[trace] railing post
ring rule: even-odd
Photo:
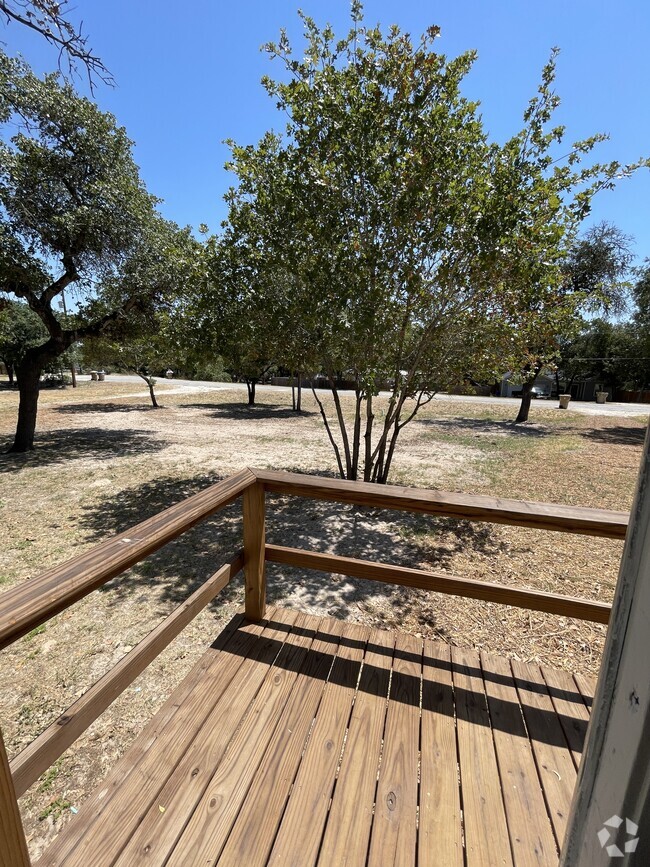
[[[0,730],[0,867],[30,867],[30,860],[8,761],[1,732]]]
[[[245,616],[252,621],[259,621],[264,617],[266,604],[265,547],[265,495],[263,483],[256,482],[245,489],[243,496],[243,530],[245,569]]]

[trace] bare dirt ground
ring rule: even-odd
[[[133,384],[84,383],[77,389],[42,393],[37,451],[27,456],[0,456],[0,518],[4,530],[0,556],[0,591],[25,580],[246,465],[332,475],[335,461],[311,396],[305,393],[303,415],[292,414],[289,394],[259,392],[259,406],[247,408],[242,391],[187,392],[162,383],[159,392],[163,408],[155,412]],[[390,481],[411,485],[617,509],[630,507],[647,418],[586,417],[545,404],[534,405],[529,425],[515,427],[504,414],[511,408],[435,401],[405,430]],[[0,718],[8,751],[12,757],[129,650],[241,545],[241,508],[236,503],[2,652],[0,659]],[[578,536],[416,516],[277,497],[269,504],[269,541],[412,566],[446,570],[459,575],[608,601],[612,598],[621,550],[620,543]],[[281,567],[269,568],[269,599],[316,613],[405,630],[449,642],[592,674],[598,670],[604,635],[602,626],[490,604]],[[241,581],[229,586],[20,800],[32,855],[37,855],[119,757],[242,602]],[[16,395],[0,391],[0,438],[10,442],[17,404]]]

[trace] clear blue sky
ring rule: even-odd
[[[82,18],[91,44],[117,79],[115,90],[100,84],[95,97],[101,108],[112,111],[136,143],[135,155],[150,191],[164,199],[163,213],[181,224],[206,223],[215,231],[226,212],[222,197],[232,178],[222,168],[228,152],[221,140],[231,137],[241,143],[255,142],[269,127],[283,128],[283,120],[259,83],[262,75],[281,72],[259,49],[285,26],[297,46],[302,32],[295,12],[299,5],[320,23],[331,22],[339,33],[349,26],[348,0],[243,0],[228,3],[217,0],[73,0],[73,19]],[[487,128],[500,141],[519,129],[522,112],[533,94],[552,45],[560,47],[557,88],[563,102],[557,119],[566,124],[570,141],[603,131],[612,138],[599,149],[599,159],[629,162],[650,153],[650,8],[647,0],[568,0],[533,3],[522,0],[458,0],[443,2],[416,0],[366,0],[366,22],[398,25],[415,36],[434,23],[443,28],[437,49],[451,56],[475,47],[479,57],[465,87],[467,95],[480,100]],[[598,197],[590,222],[608,219],[636,238],[637,257],[650,256],[650,223],[647,216],[650,197],[650,171],[645,170]],[[0,32],[9,52],[20,51],[38,72],[56,67],[56,52],[24,29],[12,24]]]

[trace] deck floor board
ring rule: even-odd
[[[369,639],[347,735],[345,751],[343,755],[319,856],[319,867],[343,863],[350,867],[365,867],[372,822],[378,771],[384,732],[395,638],[391,633],[373,629]]]
[[[593,680],[418,638],[271,607],[258,625],[236,616],[38,862],[41,867],[136,867],[140,865],[315,865],[418,864],[422,867],[461,865],[557,865],[595,684]]]

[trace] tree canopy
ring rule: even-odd
[[[17,432],[13,448],[22,451],[32,448],[37,406],[39,375],[44,366],[74,343],[106,333],[128,315],[154,305],[181,286],[193,256],[194,244],[189,233],[164,220],[156,210],[157,200],[146,191],[132,157],[130,140],[114,118],[77,94],[55,74],[39,80],[24,63],[0,52],[0,120],[6,133],[18,129],[0,143],[0,295],[22,299],[43,322],[49,339],[26,352],[17,371],[21,394]],[[71,315],[64,321],[56,315],[53,302],[67,289],[72,300]]]
[[[253,340],[262,355],[288,367],[325,372],[331,387],[336,423],[317,395],[341,476],[386,482],[400,431],[438,390],[503,372],[504,362],[523,367],[529,347],[521,332],[539,334],[541,322],[564,305],[563,263],[595,193],[636,168],[615,163],[581,166],[601,136],[574,143],[565,161],[556,162],[554,147],[563,141],[564,129],[550,126],[558,100],[553,91],[555,53],[544,70],[539,91],[525,112],[523,129],[503,146],[489,141],[476,103],[465,96],[461,86],[475,58],[472,51],[451,60],[433,49],[438,29],[432,26],[417,43],[394,26],[386,34],[363,23],[360,3],[352,4],[352,28],[342,39],[304,14],[306,50],[294,53],[285,32],[265,49],[284,66],[282,80],[264,79],[264,85],[288,121],[283,133],[267,133],[256,147],[232,144],[231,166],[239,183],[228,192],[229,216],[221,237],[208,244],[203,275],[206,294],[222,300],[211,307],[216,321],[227,306],[222,295],[245,311],[246,328],[262,321],[263,340]],[[341,377],[353,383],[356,397],[353,417],[347,418],[335,384]],[[381,388],[390,392],[386,411],[376,419],[372,401]],[[226,278],[225,261],[235,262],[239,279]]]

